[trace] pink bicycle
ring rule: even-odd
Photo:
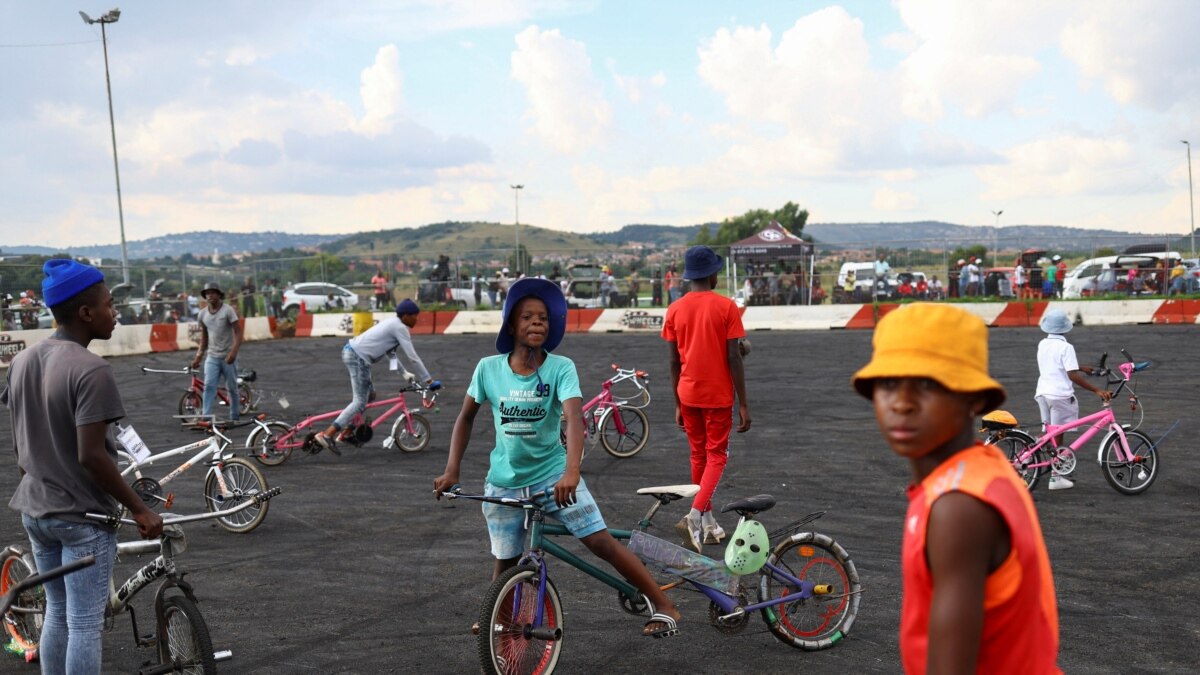
[[[615,375],[601,384],[601,392],[582,407],[582,420],[585,432],[584,454],[598,440],[607,452],[616,458],[630,458],[644,448],[648,439],[649,427],[648,419],[642,409],[650,403],[650,392],[643,383],[648,381],[648,374],[643,371],[630,369],[621,369],[616,363],[611,368],[616,371]],[[613,392],[614,385],[629,381],[635,388],[633,395],[627,398],[618,399]],[[560,437],[565,447],[566,420],[564,415]]]
[[[431,428],[429,420],[420,413],[409,409],[405,400],[405,392],[421,392],[423,409],[433,409],[442,383],[435,381],[427,386],[414,383],[400,389],[395,397],[369,402],[363,411],[352,418],[350,423],[336,439],[360,447],[373,439],[374,429],[398,413],[389,435],[382,443],[385,448],[399,447],[404,452],[414,453],[423,450],[429,444]],[[281,464],[289,458],[294,450],[300,449],[310,454],[318,453],[323,447],[314,440],[315,435],[341,413],[340,409],[326,413],[307,417],[293,426],[281,421],[253,420],[255,428],[246,439],[244,446],[260,463],[270,466]],[[372,421],[367,412],[387,408]]]
[[[1110,401],[1100,411],[1063,425],[1046,425],[1042,436],[1035,438],[1019,428],[1015,417],[1006,411],[994,411],[984,417],[984,429],[990,432],[984,444],[994,445],[1006,452],[1016,470],[1031,491],[1035,488],[1041,476],[1051,471],[1058,475],[1069,476],[1075,471],[1077,454],[1089,440],[1102,430],[1108,431],[1100,443],[1097,459],[1106,480],[1118,492],[1125,495],[1138,495],[1148,489],[1157,477],[1160,466],[1156,443],[1138,429],[1144,414],[1131,382],[1131,375],[1148,367],[1150,362],[1134,363],[1128,352],[1122,350],[1128,361],[1119,365],[1116,373],[1105,367],[1107,352],[1102,356],[1094,375],[1107,377],[1109,386],[1116,384],[1113,401],[1123,390],[1128,394],[1132,423],[1119,421]],[[1058,446],[1057,439],[1064,431],[1087,427],[1075,441],[1064,447]]]

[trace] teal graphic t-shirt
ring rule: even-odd
[[[482,359],[476,367],[467,394],[481,405],[491,402],[497,444],[491,453],[487,481],[495,486],[509,488],[527,487],[564,471],[566,466],[566,451],[560,441],[560,422],[564,400],[582,397],[574,362],[565,357],[549,354],[538,372],[525,376],[514,373],[508,363],[508,353]]]

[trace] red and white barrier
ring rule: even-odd
[[[1049,307],[1059,308],[1083,326],[1154,324],[1200,324],[1200,300],[1129,300],[1049,301],[1027,301],[1004,303],[964,303],[957,305],[979,316],[991,327],[1034,327]],[[873,329],[880,318],[900,307],[897,303],[872,305],[836,305],[751,307],[743,310],[743,323],[747,330],[781,330]],[[104,357],[197,349],[200,338],[199,324],[192,323],[119,326],[109,341],[94,341],[88,348]],[[666,308],[573,309],[568,312],[567,331],[600,333],[619,332],[659,334],[665,319]],[[242,320],[247,342],[289,337],[349,337],[355,333],[355,313],[298,315],[293,331],[283,334],[274,319],[259,317]],[[439,312],[421,312],[412,332],[418,335],[451,334],[495,335],[501,327],[501,311]],[[0,368],[6,368],[16,354],[52,334],[52,329],[0,332]],[[395,315],[387,312],[372,314],[371,321],[375,323]]]

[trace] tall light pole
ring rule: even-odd
[[[108,105],[110,116],[110,126],[116,183],[120,229],[122,260],[122,274],[124,283],[129,283],[129,270],[123,218],[123,208],[122,204],[117,153],[117,145],[115,137],[115,128],[106,41],[106,24],[118,22],[121,11],[115,7],[104,15],[94,20],[81,10],[79,14],[88,25],[100,23],[102,32],[102,41],[105,63],[106,86],[108,97]]]
[[[519,229],[519,195],[524,186],[523,184],[509,185],[514,191],[515,231],[515,254],[514,259],[516,268],[513,273],[515,275],[520,273],[521,263]]]
[[[1187,148],[1189,184],[1189,197],[1191,232],[1191,257],[1195,259],[1196,255],[1195,225],[1194,218],[1194,201],[1192,181],[1192,172],[1190,154],[1190,142],[1186,140],[1181,141]]]
[[[993,234],[994,245],[993,256],[993,267],[998,267],[998,235],[999,221],[1000,215],[1003,213],[1003,209],[996,211],[991,211],[995,217],[995,224]]]

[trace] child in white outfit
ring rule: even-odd
[[[1065,334],[1073,328],[1070,318],[1060,309],[1047,310],[1038,324],[1047,336],[1039,342],[1037,355],[1039,375],[1035,397],[1040,409],[1042,424],[1061,425],[1077,420],[1080,415],[1074,389],[1075,384],[1096,393],[1104,403],[1111,399],[1112,392],[1093,386],[1082,374],[1091,374],[1093,369],[1089,366],[1079,366],[1073,345],[1066,341]],[[1049,482],[1049,490],[1067,489],[1073,487],[1073,482],[1054,472]],[[1054,441],[1061,447],[1063,440],[1061,433]]]

